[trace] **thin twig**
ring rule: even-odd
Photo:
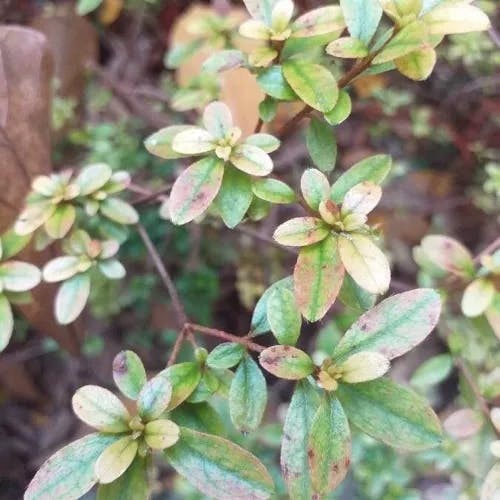
[[[183,344],[185,339],[186,332],[186,328],[184,327],[178,335],[171,352],[167,365],[169,367],[176,363],[175,362]]]
[[[160,256],[143,225],[139,223],[137,227],[138,232],[145,245],[148,252],[156,268],[159,275],[169,294],[176,314],[176,318],[179,326],[181,329],[187,323],[188,319],[172,279],[171,278],[162,261]]]
[[[498,436],[500,434],[497,429],[491,417],[491,412],[489,407],[485,399],[482,395],[479,388],[476,383],[469,369],[466,364],[462,359],[457,357],[455,360],[455,364],[462,374],[470,387],[477,402],[481,411],[487,420],[491,425]]]
[[[260,345],[253,342],[247,337],[239,337],[221,330],[206,327],[201,325],[193,324],[187,324],[185,325],[190,331],[232,342],[238,343],[243,345],[250,350],[257,352],[261,352],[265,350],[265,347]]]
[[[500,248],[500,237],[499,237],[495,240],[479,253],[474,259],[476,263],[480,261],[481,257],[485,255],[492,254],[498,249]]]

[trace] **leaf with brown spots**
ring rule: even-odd
[[[406,353],[425,339],[431,332],[437,323],[439,318],[441,307],[441,301],[437,292],[431,289],[416,289],[390,297],[383,301],[375,307],[361,316],[346,333],[337,346],[333,354],[334,359],[338,362],[342,362],[355,353],[365,351],[378,352],[390,360]]]
[[[343,409],[337,398],[331,394],[325,393],[312,422],[308,446],[308,455],[311,478],[314,492],[320,498],[336,488],[344,479],[347,473],[350,463],[351,443],[349,425]]]

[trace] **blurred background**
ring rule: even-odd
[[[9,144],[1,135],[0,182],[0,231],[11,225],[29,187],[26,178],[52,170],[100,162],[131,172],[135,184],[155,192],[168,188],[182,164],[153,157],[144,149],[143,140],[157,129],[171,124],[193,122],[205,104],[219,98],[227,103],[246,134],[252,130],[258,118],[257,107],[263,96],[249,72],[239,68],[220,77],[201,73],[201,63],[219,47],[222,39],[214,35],[200,39],[189,26],[210,19],[215,31],[235,28],[246,15],[240,1],[109,0],[80,2],[81,16],[75,12],[76,3],[68,1],[0,0],[0,124],[7,114],[29,117],[29,130],[13,129]],[[499,236],[500,198],[500,39],[494,31],[449,37],[440,47],[437,67],[429,80],[418,84],[391,73],[357,79],[351,93],[355,105],[352,116],[337,128],[337,172],[365,157],[380,152],[392,155],[395,165],[374,219],[380,225],[393,271],[391,294],[430,283],[413,260],[412,250],[426,234],[439,233],[454,236],[476,254]],[[127,279],[95,286],[85,318],[68,329],[56,326],[52,317],[53,288],[46,288],[35,305],[16,315],[15,337],[0,359],[0,499],[19,499],[31,477],[48,455],[87,430],[72,415],[70,402],[73,391],[87,382],[110,386],[112,357],[121,349],[135,349],[151,372],[163,369],[176,336],[175,321],[170,304],[138,235],[132,229],[122,248],[121,259],[128,269]],[[129,195],[174,279],[189,316],[197,322],[241,335],[247,333],[254,304],[269,284],[291,273],[295,257],[268,241],[276,225],[290,215],[290,208],[277,208],[264,221],[228,231],[216,217],[178,228],[158,217],[159,204],[138,188]],[[476,498],[483,477],[493,462],[487,446],[491,437],[473,413],[449,422],[443,447],[416,455],[400,454],[364,436],[355,435],[353,463],[347,482],[332,498],[361,499],[439,499]],[[393,377],[409,382],[429,399],[444,421],[461,408],[474,406],[473,399],[453,365],[452,354],[466,360],[484,396],[500,403],[500,344],[484,319],[465,319],[451,298],[449,311],[437,334],[393,367]],[[231,437],[256,453],[271,468],[281,497],[287,498],[279,472],[280,429],[292,385],[270,377],[270,401],[263,431],[245,438],[234,431]],[[301,340],[312,350],[328,352],[355,317],[353,311],[337,306],[321,323],[307,326]],[[303,169],[311,166],[301,130],[295,130],[275,157],[275,169],[297,186]],[[202,499],[201,495],[161,466],[154,481],[156,498]],[[500,27],[498,0],[477,1],[490,16],[494,26]],[[21,99],[9,100],[8,89],[29,82]],[[296,0],[298,12],[331,2]],[[294,113],[293,106],[285,106],[278,116],[277,127]],[[191,53],[170,52],[181,44],[190,48]],[[30,27],[37,32],[20,31],[16,26]],[[31,256],[45,263],[48,255]],[[271,345],[273,338],[263,337],[262,343]]]

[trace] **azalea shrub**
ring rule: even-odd
[[[157,195],[134,185],[129,174],[100,163],[35,178],[25,206],[12,229],[0,237],[0,349],[6,348],[13,328],[11,304],[29,301],[29,292],[42,281],[59,284],[53,311],[58,324],[70,324],[80,317],[96,282],[123,279],[127,271],[119,259],[121,246],[136,230],[146,247],[171,298],[178,325],[177,338],[166,368],[149,378],[140,357],[128,349],[117,354],[113,362],[113,380],[119,392],[92,384],[79,388],[72,398],[73,412],[94,431],[60,449],[41,466],[26,490],[25,499],[79,499],[97,485],[97,499],[149,499],[155,465],[163,461],[208,498],[275,499],[276,479],[265,464],[227,430],[215,406],[226,406],[232,429],[246,435],[259,434],[267,408],[269,381],[277,378],[294,385],[280,436],[280,466],[289,499],[299,500],[327,498],[345,480],[353,460],[352,435],[361,432],[385,445],[411,452],[436,449],[450,440],[421,388],[449,374],[454,362],[452,355],[463,356],[466,349],[447,335],[451,354],[431,359],[417,369],[408,387],[390,379],[391,360],[405,355],[428,337],[438,324],[456,319],[456,298],[466,319],[483,316],[500,339],[500,251],[496,244],[476,258],[460,243],[445,235],[427,235],[413,253],[421,271],[419,288],[390,295],[391,263],[382,245],[381,229],[369,216],[383,197],[383,184],[393,165],[388,154],[369,155],[340,174],[335,171],[337,151],[334,129],[352,113],[351,86],[359,77],[395,71],[415,82],[429,78],[436,63],[436,49],[446,35],[489,30],[489,16],[466,0],[343,0],[297,15],[293,0],[244,0],[247,18],[209,16],[190,28],[195,39],[172,49],[165,57],[166,66],[176,69],[206,44],[214,48],[196,80],[175,93],[172,107],[186,118],[145,138],[146,151],[161,159],[175,161],[181,170],[172,186]],[[296,263],[287,276],[269,286],[258,300],[244,337],[195,323],[186,314],[171,279],[127,194],[129,190],[160,202],[157,225],[209,224],[216,219],[232,231],[245,222],[262,222],[277,205],[288,205],[296,215],[275,225],[271,243],[288,249]],[[219,99],[219,75],[236,68],[247,68],[264,94],[254,132],[244,135],[229,106]],[[286,139],[303,124],[311,166],[301,172],[298,186],[274,172],[274,153],[286,150]],[[328,348],[315,351],[307,340],[307,324],[327,319],[338,302],[351,312],[353,321]],[[499,457],[500,412],[479,395],[483,413],[481,417],[493,455]],[[12,258],[32,240],[39,251],[52,245],[59,253],[41,268]],[[482,487],[482,500],[496,499],[500,490],[499,463],[494,464]],[[294,104],[296,112],[280,127],[275,127],[281,106]],[[210,352],[196,342],[203,335],[220,341]],[[101,2],[79,1],[79,14],[91,13]],[[177,362],[180,348],[191,347],[189,361]],[[248,41],[248,50],[241,50],[240,39]],[[266,334],[273,345],[259,339]]]

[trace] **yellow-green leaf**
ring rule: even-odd
[[[87,385],[77,390],[72,399],[72,407],[75,414],[84,422],[88,425],[102,432],[118,433],[129,430],[128,423],[130,419],[130,415],[121,401],[110,391],[102,387],[91,385]]]
[[[54,308],[57,321],[61,324],[68,324],[72,322],[78,317],[85,307],[90,291],[90,278],[88,274],[82,273],[74,276],[61,285],[57,293]]]
[[[14,325],[12,310],[11,306],[8,300],[4,294],[0,294],[0,352],[4,350],[7,346],[10,340],[12,333]]]
[[[185,362],[183,363],[176,364],[164,370],[157,375],[165,377],[170,381],[172,388],[172,394],[167,410],[172,410],[188,398],[198,385],[201,377],[200,367],[197,362]]]
[[[279,180],[267,178],[265,179],[255,179],[252,184],[253,193],[259,198],[268,202],[278,204],[284,204],[293,203],[296,199],[294,191],[285,183]]]
[[[324,118],[330,125],[334,126],[339,124],[343,122],[348,118],[351,113],[352,109],[352,102],[350,97],[346,90],[342,89],[341,88],[337,102],[334,108],[330,111],[324,114]]]
[[[306,146],[313,162],[322,172],[331,172],[335,167],[337,155],[337,146],[335,133],[332,127],[326,122],[313,117],[310,121],[306,133]]]
[[[348,357],[339,367],[342,371],[342,381],[348,383],[357,383],[364,382],[378,378],[384,375],[390,369],[390,362],[384,355],[374,352],[362,351],[364,352],[358,352]]]
[[[6,291],[17,292],[22,292],[30,290],[39,284],[41,279],[41,273],[39,269],[32,264],[18,261],[9,261],[4,263],[0,264],[0,282]]]
[[[145,440],[148,446],[153,449],[162,450],[174,445],[179,440],[180,430],[177,424],[169,420],[163,419],[158,419],[146,424],[144,431]]]
[[[149,152],[154,155],[164,159],[176,159],[185,156],[185,155],[178,153],[172,149],[172,144],[175,137],[177,135],[181,132],[194,128],[193,126],[180,125],[176,125],[161,129],[150,136],[144,141],[144,145]]]
[[[230,130],[233,125],[233,121],[231,112],[227,105],[220,101],[216,101],[209,104],[205,109],[203,115],[203,124],[207,131],[213,136],[218,139],[223,139]],[[174,147],[175,145],[175,139],[174,141]]]
[[[492,26],[487,15],[477,7],[466,1],[461,2],[445,2],[435,7],[428,13],[422,17],[422,21],[426,24],[429,30],[430,34],[441,35],[464,33],[487,30]]]
[[[372,241],[368,236],[353,233],[348,235],[340,235],[338,239],[338,247],[340,256],[343,264],[346,270],[356,282],[360,286],[371,293],[380,294],[385,292],[389,288],[391,274],[389,265],[387,259],[384,254]]]
[[[281,224],[275,231],[273,237],[279,244],[290,246],[308,246],[323,240],[329,235],[330,231],[329,227],[320,219],[315,217],[298,217]]]
[[[277,345],[266,348],[259,356],[259,361],[262,367],[274,375],[279,378],[290,380],[300,380],[305,378],[312,374],[314,370],[314,364],[310,356],[301,350],[287,345]]]
[[[323,173],[316,169],[306,169],[301,178],[301,190],[306,202],[312,209],[317,211],[321,202],[328,198],[330,187],[327,177]]]
[[[465,316],[472,317],[478,316],[484,313],[491,303],[495,294],[495,288],[493,284],[490,280],[484,278],[480,278],[471,282],[466,288],[463,295],[461,303],[462,312],[463,312]]]
[[[138,397],[140,391],[146,382],[146,371],[138,355],[132,351],[122,351],[116,355],[113,361],[113,378],[115,383],[121,392],[127,397],[134,400]]]
[[[416,81],[421,81],[427,79],[433,71],[437,58],[436,51],[431,47],[424,47],[395,60],[396,66],[400,73],[409,78]]]
[[[199,128],[190,128],[175,135],[172,142],[172,148],[175,152],[187,155],[194,155],[206,153],[215,150],[215,145],[214,138],[212,134],[206,130]]]
[[[123,474],[132,463],[137,453],[138,448],[138,444],[137,440],[133,440],[129,435],[120,439],[106,448],[100,455],[95,464],[95,471],[99,483],[106,484],[111,483]]]
[[[378,204],[382,195],[382,190],[379,185],[366,181],[355,186],[348,191],[343,199],[342,208],[342,214],[352,213],[366,215],[372,211]]]
[[[286,80],[298,96],[308,105],[317,110],[325,113],[333,109],[338,99],[338,87],[334,77],[324,66],[306,61],[289,60],[283,64],[283,73]]]
[[[172,385],[169,379],[161,373],[144,384],[137,398],[137,406],[139,414],[143,420],[148,421],[158,418],[168,407],[172,396]]]
[[[256,176],[265,176],[272,172],[273,166],[273,161],[267,153],[258,147],[250,144],[243,144],[234,148],[234,149],[230,157],[230,162],[238,169],[248,174]]]
[[[345,22],[340,7],[335,5],[326,6],[311,10],[296,19],[291,26],[293,38],[300,38],[313,37],[330,33],[341,32],[345,27]]]
[[[267,301],[267,318],[273,334],[280,344],[295,345],[299,337],[302,323],[301,315],[297,307],[294,293],[290,290],[284,287],[279,287],[271,293]]]
[[[76,218],[76,211],[74,206],[69,204],[63,204],[58,206],[54,212],[44,225],[46,231],[49,236],[54,239],[60,239],[65,237],[70,230],[74,223]]]
[[[352,37],[343,37],[331,42],[326,48],[326,52],[334,57],[345,58],[361,58],[365,57],[369,54],[369,50],[366,44],[362,40]]]

